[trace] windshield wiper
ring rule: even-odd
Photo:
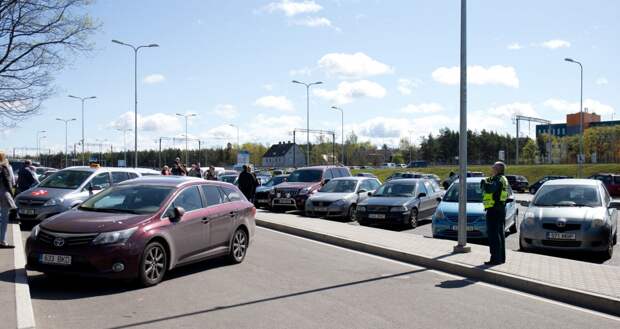
[[[594,206],[589,204],[576,204],[573,206],[580,207],[587,207],[594,208]]]

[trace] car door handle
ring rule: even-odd
[[[231,218],[232,217],[236,216],[237,213],[235,211],[231,211],[229,214]]]
[[[202,217],[202,221],[205,225],[206,224],[210,221],[210,218],[208,217],[204,217],[203,219]]]

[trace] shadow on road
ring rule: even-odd
[[[472,285],[476,283],[476,282],[471,280],[465,279],[460,279],[458,280],[450,280],[444,281],[436,285],[435,286],[435,287],[447,289],[463,288]]]

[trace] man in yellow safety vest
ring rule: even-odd
[[[486,213],[486,223],[488,240],[491,257],[490,261],[485,263],[485,265],[497,265],[505,263],[505,221],[506,213],[505,206],[508,195],[508,181],[504,175],[506,166],[503,162],[496,162],[492,167],[492,171],[493,175],[481,181],[481,186],[483,194],[483,203]]]

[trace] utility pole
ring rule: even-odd
[[[342,165],[345,165],[345,161],[344,156],[345,152],[344,135],[344,113],[343,109],[335,106],[333,106],[330,108],[337,110],[339,110],[341,113],[341,132],[342,148],[341,161]]]
[[[68,167],[68,123],[72,121],[76,121],[76,119],[74,118],[68,119],[56,118],[56,120],[60,121],[65,123],[65,167]]]
[[[307,101],[307,136],[306,165],[309,166],[310,164],[310,135],[309,114],[310,110],[309,99],[309,91],[310,87],[314,85],[318,85],[324,83],[321,81],[319,81],[311,83],[307,83],[301,82],[297,80],[293,80],[292,83],[300,84],[305,86],[306,87]]]

